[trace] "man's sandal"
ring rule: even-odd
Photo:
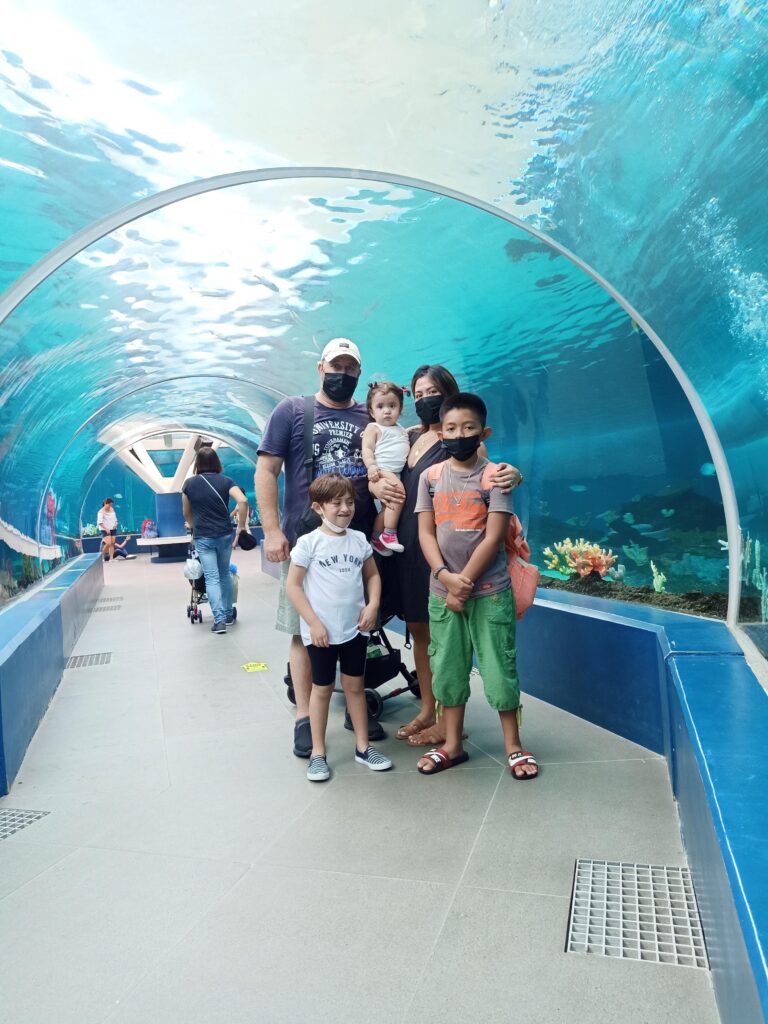
[[[455,757],[451,758],[443,748],[436,748],[423,755],[423,759],[429,759],[435,767],[428,769],[418,766],[417,767],[418,772],[425,775],[431,775],[443,772],[448,769],[465,762],[469,759],[469,755],[465,750]]]
[[[522,751],[517,751],[508,755],[508,765],[513,778],[519,781],[526,781],[534,779],[538,777],[538,765],[536,759],[530,752]],[[537,771],[533,774],[524,773],[518,775],[514,769],[524,764],[528,764],[533,765]]]

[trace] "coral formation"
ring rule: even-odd
[[[606,575],[616,561],[616,557],[610,550],[606,551],[598,545],[581,538],[575,541],[568,538],[554,545],[554,551],[548,546],[543,552],[547,568],[564,576],[576,574],[585,578],[595,571],[601,578]]]
[[[652,573],[652,582],[653,588],[656,593],[664,593],[667,578],[663,573],[658,570],[654,562],[651,559],[650,566]]]
[[[768,570],[761,564],[761,545],[758,539],[753,542],[748,532],[743,544],[742,553],[742,582],[754,586],[759,595],[761,618],[762,623],[768,621]],[[751,562],[754,553],[754,566],[751,568]]]
[[[632,561],[639,566],[645,564],[648,560],[648,548],[639,546],[634,540],[628,545],[624,545],[622,549],[625,555]]]

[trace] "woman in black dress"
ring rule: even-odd
[[[436,718],[428,649],[430,644],[428,605],[430,571],[421,551],[418,536],[418,516],[414,513],[420,476],[430,466],[444,461],[449,457],[438,435],[440,427],[439,413],[443,398],[458,393],[460,389],[454,377],[445,367],[438,365],[423,365],[414,372],[411,388],[421,425],[410,430],[411,447],[409,457],[401,475],[401,481],[405,490],[405,499],[398,527],[398,538],[405,548],[404,552],[381,563],[384,590],[383,603],[385,614],[395,614],[404,619],[413,639],[414,660],[421,693],[421,707],[418,714],[412,721],[398,729],[396,738],[408,741],[412,746],[437,745],[445,741],[443,725]],[[500,464],[495,482],[505,490],[511,490],[522,478],[518,470],[507,464]],[[479,451],[486,456],[485,445]]]

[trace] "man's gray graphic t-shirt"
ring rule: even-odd
[[[315,400],[313,434],[313,478],[329,473],[338,473],[351,479],[356,491],[356,510],[351,526],[369,535],[375,512],[372,499],[368,490],[367,469],[362,459],[361,435],[370,420],[365,404],[357,403],[347,409],[330,408]],[[308,482],[304,462],[304,398],[298,396],[282,399],[267,422],[258,453],[279,456],[284,460],[285,490],[283,505],[282,529],[291,545],[295,544],[297,522],[308,505]]]

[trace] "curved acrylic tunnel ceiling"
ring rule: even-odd
[[[222,441],[249,462],[255,463],[262,429],[279,396],[250,381],[226,376],[206,375],[197,377],[176,377],[148,385],[144,384],[130,394],[116,398],[91,416],[58,451],[43,496],[50,490],[59,498],[58,533],[78,537],[82,506],[94,481],[116,456],[148,438],[169,433],[194,433]],[[38,517],[42,516],[44,503],[40,503]]]
[[[261,182],[190,198],[145,217],[94,244],[37,287],[6,321],[4,338],[11,356],[3,415],[5,432],[0,484],[5,518],[25,515],[31,487],[40,498],[52,486],[59,499],[62,532],[77,518],[84,488],[103,458],[103,440],[123,422],[175,422],[232,438],[242,451],[258,443],[259,423],[279,395],[315,389],[317,356],[326,340],[341,332],[357,339],[364,356],[364,382],[372,372],[405,383],[420,362],[447,363],[465,387],[478,389],[489,402],[493,455],[511,455],[527,470],[529,535],[537,551],[570,533],[583,533],[626,552],[627,576],[647,583],[649,558],[656,557],[674,589],[726,589],[725,560],[714,539],[725,536],[722,507],[715,478],[699,473],[711,456],[687,398],[661,354],[615,300],[576,264],[541,239],[490,213],[431,191],[376,181],[292,179]],[[686,561],[663,518],[681,514],[693,506],[709,547]]]
[[[157,511],[147,501],[147,495],[177,491],[194,467],[194,454],[202,440],[213,445],[223,462],[225,471],[231,476],[247,465],[249,481],[236,479],[247,487],[252,480],[257,456],[256,446],[195,423],[190,426],[170,420],[158,419],[150,423],[153,429],[148,433],[146,420],[140,428],[135,417],[128,417],[109,432],[116,447],[100,447],[89,464],[87,472],[80,481],[79,493],[71,499],[72,508],[79,508],[78,523],[80,530],[93,516],[93,510],[101,506],[105,493],[112,493],[117,489],[109,485],[109,480],[122,479],[120,486],[130,486],[132,491],[138,482],[146,485],[143,492],[139,491],[137,509],[131,499],[126,524],[123,493],[117,498],[116,509],[122,529],[130,533],[139,527],[144,518],[151,518]],[[56,479],[68,479],[67,452],[57,466],[52,483],[52,491],[57,494]],[[45,533],[44,518],[47,514],[44,502],[38,512],[38,534]],[[173,475],[162,472],[158,459],[162,466],[171,466]],[[135,523],[131,523],[130,515],[142,515]],[[119,432],[122,437],[120,442],[115,435]]]
[[[108,5],[92,0],[6,0],[3,7],[0,114],[0,287],[5,287],[54,246],[94,220],[137,199],[198,177],[265,165],[370,166],[440,182],[510,210],[570,248],[620,290],[661,336],[694,384],[722,440],[736,486],[743,530],[766,543],[768,528],[765,338],[768,332],[768,224],[763,212],[768,150],[768,9],[765,4],[676,0],[660,5],[649,0],[551,0],[542,19],[540,0],[391,1],[385,9],[361,11],[357,0],[339,0],[331,6],[280,0],[220,0],[214,20],[206,7],[179,0]],[[711,577],[711,554],[688,552]],[[622,390],[623,381],[604,381],[603,390]]]

